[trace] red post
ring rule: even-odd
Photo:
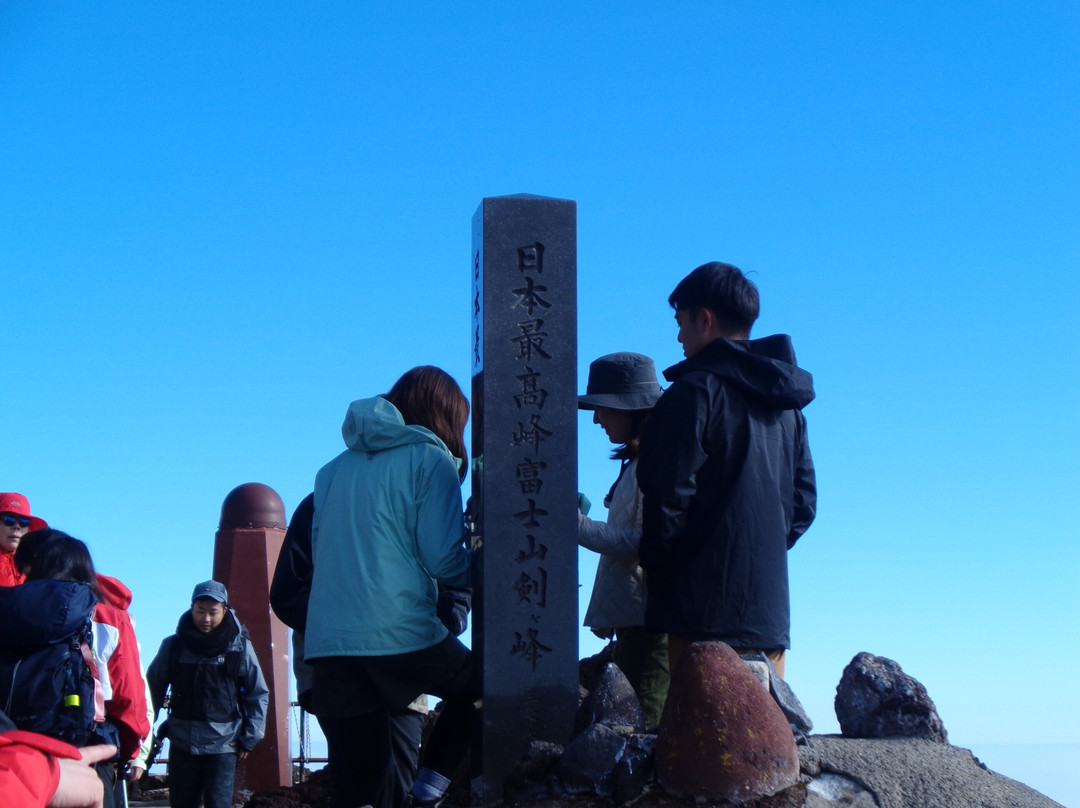
[[[288,730],[289,700],[289,663],[288,628],[272,614],[269,604],[269,587],[287,527],[285,509],[280,497],[271,487],[258,483],[247,483],[234,489],[224,500],[215,543],[213,574],[228,590],[229,604],[246,627],[270,691],[265,737],[248,758],[237,765],[236,793],[290,786],[292,777]]]

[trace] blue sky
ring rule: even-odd
[[[23,491],[44,518],[88,542],[101,570],[128,581],[146,654],[173,628],[195,582],[209,576],[220,502],[235,485],[258,480],[280,492],[289,513],[310,489],[315,470],[340,450],[339,426],[349,400],[382,392],[412,364],[442,365],[469,389],[470,220],[481,198],[523,192],[576,200],[579,238],[579,385],[592,358],[618,349],[645,352],[662,368],[682,358],[666,296],[685,273],[709,259],[739,264],[759,285],[764,306],[754,335],[788,332],[819,393],[806,412],[820,485],[819,519],[791,553],[793,628],[788,678],[822,732],[837,731],[831,702],[844,665],[862,649],[893,658],[926,685],[957,745],[1064,745],[1075,764],[1080,703],[1054,674],[1076,668],[1080,375],[1075,340],[1080,284],[1080,11],[1073,2],[958,4],[526,3],[2,3],[0,7],[0,278],[6,291],[6,391],[0,413],[10,463],[1,489]],[[598,504],[617,473],[602,432],[581,415],[579,488]],[[1068,802],[1080,795],[1013,757],[990,765]],[[583,553],[579,578],[586,603],[596,560]],[[600,648],[583,634],[583,655]]]

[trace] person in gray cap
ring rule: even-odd
[[[615,639],[614,660],[639,696],[647,729],[658,726],[669,686],[667,635],[645,629],[645,587],[638,552],[642,527],[643,501],[635,478],[642,436],[652,408],[662,394],[652,359],[639,353],[621,352],[600,357],[591,363],[586,393],[578,398],[578,409],[594,411],[593,421],[602,427],[613,444],[612,458],[621,461],[619,476],[603,502],[608,511],[607,522],[595,521],[579,511],[578,544],[601,555],[584,623],[600,638]]]
[[[170,739],[169,766],[170,807],[175,808],[227,808],[231,807],[237,759],[244,759],[264,735],[269,692],[247,632],[228,605],[228,592],[222,583],[212,580],[199,583],[193,591],[191,608],[180,617],[175,634],[165,639],[147,672],[155,716],[164,705],[167,689],[169,716],[159,731]]]

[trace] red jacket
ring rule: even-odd
[[[56,757],[68,758],[77,760],[81,758],[79,750],[69,744],[41,734],[19,730],[12,730],[0,733],[0,791],[8,808],[44,808],[53,796],[59,784],[60,772]]]
[[[14,553],[4,551],[0,551],[0,586],[14,586],[23,583],[25,576],[21,575],[16,568],[14,562]]]
[[[99,675],[104,692],[106,717],[119,729],[120,760],[125,762],[136,758],[142,741],[150,734],[145,686],[135,633],[127,608],[131,601],[131,591],[120,580],[99,574],[98,586],[106,601],[97,605],[93,618],[94,626],[94,650],[99,664]]]

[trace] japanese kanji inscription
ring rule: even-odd
[[[473,219],[473,348],[473,517],[481,542],[472,647],[482,661],[484,682],[483,727],[479,741],[483,803],[493,806],[502,800],[502,781],[532,740],[567,742],[577,704],[577,629],[576,260],[576,202],[521,194],[483,199]]]

